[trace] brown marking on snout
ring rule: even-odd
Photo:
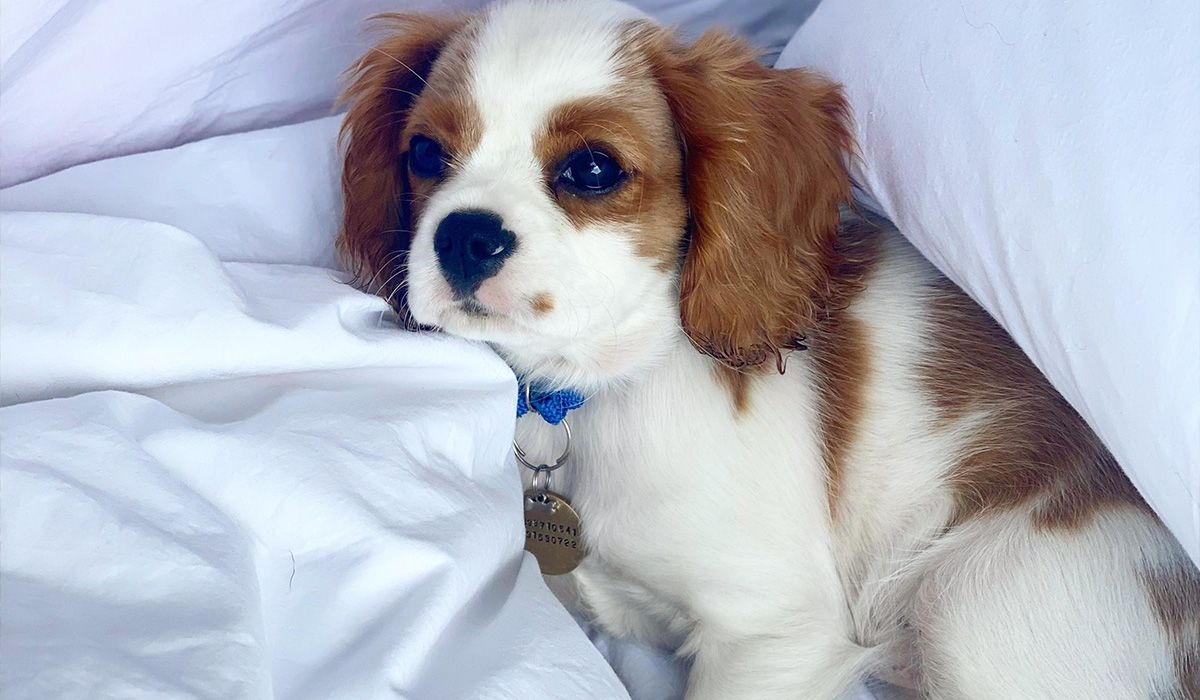
[[[555,307],[554,297],[549,292],[538,292],[532,299],[530,303],[531,308],[535,314],[541,316],[551,313]]]

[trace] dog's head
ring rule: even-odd
[[[689,44],[620,3],[517,0],[468,17],[448,18],[400,14],[379,18],[388,35],[354,65],[346,93],[343,254],[364,285],[388,298],[406,322],[492,343],[521,373],[579,387],[591,387],[644,370],[686,337],[700,351],[732,367],[769,366],[805,332],[829,278],[839,203],[850,196],[844,158],[850,146],[845,103],[837,87],[803,70],[767,70],[743,41],[712,32]]]

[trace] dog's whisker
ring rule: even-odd
[[[379,267],[369,281],[363,287],[367,292],[372,293],[372,286],[381,273],[388,267],[390,263],[398,257],[402,256],[407,251],[396,251],[384,257],[379,266]]]
[[[401,66],[420,81],[426,88],[434,92],[424,77],[405,62],[383,50],[377,46],[371,46],[370,50],[377,52],[392,60],[396,63]]]

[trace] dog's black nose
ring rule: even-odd
[[[464,297],[473,294],[484,280],[496,274],[503,265],[504,260],[512,253],[516,245],[516,236],[503,228],[501,218],[494,213],[477,210],[465,210],[454,212],[446,216],[439,224],[434,237],[434,246],[443,274],[456,294]]]

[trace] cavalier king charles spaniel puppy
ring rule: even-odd
[[[715,31],[688,43],[623,3],[587,0],[515,0],[466,16],[386,15],[378,19],[387,34],[351,68],[345,96],[342,253],[361,283],[388,299],[409,328],[433,328],[490,344],[528,386],[587,398],[570,413],[571,459],[553,475],[553,492],[578,513],[582,561],[567,579],[571,598],[606,631],[671,648],[691,660],[689,699],[837,698],[863,674],[880,675],[937,699],[1200,698],[1200,578],[1191,562],[1140,497],[1104,445],[991,318],[925,260],[888,224],[854,212],[846,163],[854,149],[840,87],[806,70],[769,70],[743,41]],[[536,459],[554,459],[563,434],[534,411],[517,421],[517,444]]]

